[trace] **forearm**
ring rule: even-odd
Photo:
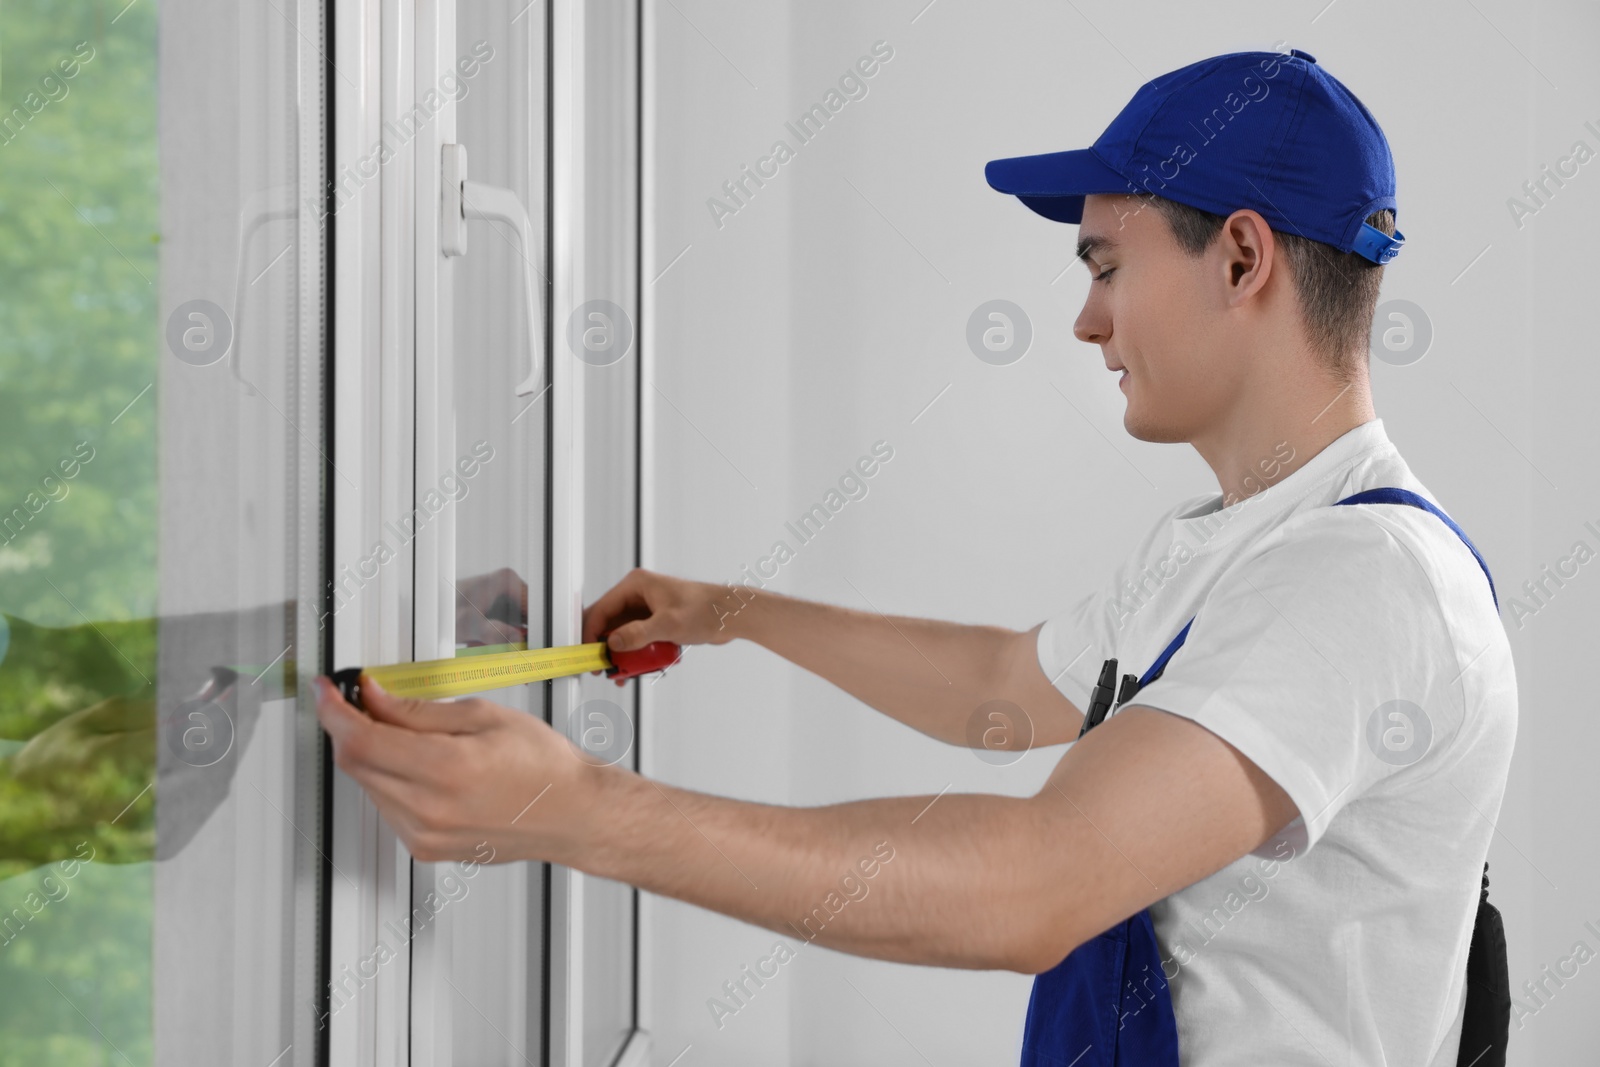
[[[969,744],[969,725],[983,703],[1008,697],[1004,687],[1019,647],[1016,632],[1004,628],[880,614],[813,602],[766,591],[754,593],[744,590],[723,615],[723,624],[737,637],[747,638],[826,679],[872,707],[920,731],[953,744]]]
[[[658,783],[615,766],[598,769],[593,826],[557,862],[722,913],[776,932],[792,941],[813,942],[853,954],[908,963],[978,969],[1017,969],[1038,955],[1040,898],[1055,876],[1037,869],[1039,821],[1032,800],[969,794],[874,799],[812,808],[770,806],[698,793]]]

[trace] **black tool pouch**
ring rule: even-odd
[[[1466,979],[1466,996],[1457,1067],[1505,1067],[1511,1010],[1506,940],[1501,914],[1488,900],[1488,866],[1486,862],[1481,893],[1470,945]]]

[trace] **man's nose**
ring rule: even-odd
[[[1094,301],[1090,298],[1085,304],[1074,324],[1074,335],[1081,342],[1092,344],[1103,344],[1110,338],[1110,321],[1093,306]]]

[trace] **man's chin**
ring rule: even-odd
[[[1125,430],[1132,438],[1151,443],[1184,443],[1190,439],[1181,426],[1174,421],[1152,418],[1142,412],[1137,402],[1130,398],[1124,412],[1123,423]]]

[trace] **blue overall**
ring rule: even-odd
[[[1179,1067],[1178,1035],[1168,982],[1162,968],[1162,955],[1148,910],[1143,910],[1072,950],[1055,968],[1036,976],[1027,1011],[1021,1061],[1022,1067]],[[1404,504],[1421,508],[1439,517],[1470,549],[1488,579],[1497,610],[1498,601],[1487,565],[1460,527],[1424,497],[1399,488],[1376,488],[1337,501],[1338,505],[1377,503]],[[1193,616],[1143,675],[1133,692],[1159,677],[1172,656],[1182,646],[1193,623]]]

